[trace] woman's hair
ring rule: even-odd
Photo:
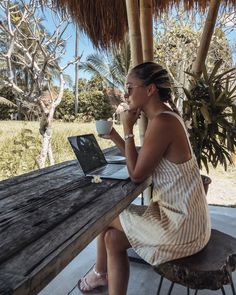
[[[165,69],[160,65],[154,62],[146,62],[141,64],[140,64],[131,69],[132,70],[128,73],[135,76],[139,79],[143,81],[144,85],[147,86],[151,84],[155,84],[159,94],[161,101],[166,102],[168,102],[171,107],[173,111],[179,114],[179,112],[175,104],[172,99],[171,82],[167,70]]]

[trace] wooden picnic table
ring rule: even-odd
[[[151,183],[150,178],[139,184],[132,183],[130,179],[126,180],[113,180],[107,179],[98,184],[92,183],[90,178],[85,178],[77,161],[72,160],[46,168],[8,179],[0,182],[0,295],[29,295],[36,294],[43,288],[83,249],[125,208]],[[119,155],[118,150],[114,147],[103,151],[109,155]]]

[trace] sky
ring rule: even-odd
[[[79,32],[79,40],[78,44],[79,52],[79,56],[81,56],[81,61],[85,61],[86,57],[91,54],[92,54],[98,51],[93,47],[93,46],[91,42],[85,34],[81,32]],[[71,36],[69,40],[68,38],[67,44],[67,48],[66,53],[63,59],[64,59],[65,63],[69,60],[73,59],[75,56],[75,37],[76,33],[75,26],[71,23],[69,31],[71,32]],[[67,74],[68,74],[72,77],[74,77],[75,73],[75,69],[74,64],[67,69]],[[89,79],[91,77],[88,73],[84,72],[79,72],[79,78],[85,78]]]
[[[66,65],[68,61],[73,60],[75,57],[75,41],[76,31],[75,24],[71,23],[68,27],[64,35],[64,38],[67,39],[66,44],[66,52],[64,56],[63,56],[61,60],[61,64],[62,66]],[[97,52],[98,52],[93,46],[91,42],[87,36],[82,32],[80,30],[79,35],[79,42],[78,46],[79,50],[79,56],[81,56],[81,61],[85,61],[86,57],[91,54]],[[44,15],[42,16],[44,20],[43,22],[42,22],[45,28],[51,33],[53,33],[55,29],[55,26],[51,16],[51,14],[48,10],[44,10]],[[76,66],[72,65],[66,69],[65,73],[70,75],[72,79],[74,79],[75,73],[75,67]],[[86,79],[92,78],[90,74],[86,72],[79,72],[79,78],[88,78]]]

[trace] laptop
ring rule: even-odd
[[[115,163],[117,164],[108,163],[94,135],[92,134],[88,134],[84,135],[67,137],[78,161],[86,177],[87,176],[91,176],[98,175],[102,178],[119,179],[128,179],[129,177],[127,166],[125,164],[121,164]]]

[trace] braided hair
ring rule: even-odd
[[[135,75],[138,79],[142,80],[145,86],[147,86],[153,83],[156,87],[158,90],[159,95],[162,102],[167,102],[175,113],[180,114],[175,104],[172,99],[171,82],[167,70],[165,69],[160,65],[154,62],[146,62],[141,64],[140,64],[131,69],[130,73],[131,75]]]

